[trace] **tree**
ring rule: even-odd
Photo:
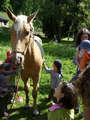
[[[59,42],[62,37],[68,36],[68,34],[73,35],[73,33],[77,32],[81,27],[86,27],[87,23],[88,13],[89,0],[64,0],[66,1],[60,0],[45,0],[44,4],[42,4],[41,9],[41,19],[43,27],[43,31],[50,39],[54,39],[53,38],[55,34],[56,37],[57,35]]]
[[[61,39],[61,38],[73,35],[73,33],[75,34],[81,27],[85,27],[90,28],[90,24],[89,19],[90,18],[89,14],[90,10],[89,11],[90,5],[90,0],[1,0],[0,9],[11,8],[14,13],[14,14],[18,15],[19,14],[23,14],[28,15],[38,10],[39,10],[39,12],[35,20],[34,21],[36,27],[35,27],[36,29],[41,28],[45,34],[49,39],[54,39],[54,37],[58,39],[59,42]]]
[[[0,9],[1,11],[5,11],[7,7],[8,8],[11,8],[10,1],[11,0],[1,0],[0,3]]]

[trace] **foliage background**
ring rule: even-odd
[[[80,28],[85,27],[89,29],[90,29],[90,13],[89,15],[90,9],[90,0],[2,0],[0,4],[0,11],[5,11],[7,7],[8,8],[11,9],[14,13],[14,14],[18,15],[19,14],[23,14],[28,15],[38,10],[39,10],[39,12],[34,22],[36,30],[43,31],[47,37],[48,39],[53,40],[57,39],[60,42],[61,39],[67,36],[75,36],[77,32]]]

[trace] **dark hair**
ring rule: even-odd
[[[56,60],[55,59],[54,64],[57,68],[59,74],[61,74],[62,64],[60,60]]]
[[[79,44],[80,46],[81,40],[81,36],[84,34],[88,34],[89,41],[90,39],[90,31],[88,29],[84,28],[83,28],[81,29],[80,30],[77,34],[75,41],[76,43],[76,48]]]
[[[78,92],[82,99],[83,103],[88,104],[86,105],[90,106],[90,66],[87,66],[85,70],[80,74],[78,79],[74,82],[75,86],[78,90]]]
[[[75,89],[72,83],[62,82],[63,85],[61,89],[61,92],[64,93],[64,97],[58,102],[63,103],[64,107],[68,109],[76,108],[77,106],[77,94]]]

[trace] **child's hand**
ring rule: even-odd
[[[50,106],[56,105],[55,104],[52,100],[50,103]]]
[[[45,67],[45,60],[43,60],[43,64]]]

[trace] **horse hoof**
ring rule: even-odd
[[[27,104],[26,103],[25,108],[30,108],[30,106],[31,105]]]
[[[33,112],[34,117],[35,116],[38,116],[40,114],[38,110],[36,108]]]

